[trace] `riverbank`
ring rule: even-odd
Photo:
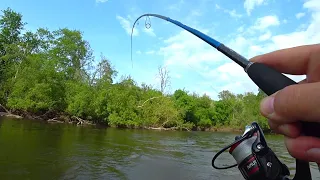
[[[17,119],[23,119],[23,118],[31,120],[45,121],[49,123],[71,124],[81,125],[83,126],[87,125],[96,126],[111,127],[107,125],[102,123],[94,123],[90,121],[81,119],[81,118],[74,116],[70,116],[65,114],[51,113],[46,113],[42,115],[33,115],[29,113],[20,111],[16,111],[15,113],[8,112],[10,111],[5,112],[1,111],[3,112],[0,112],[0,117],[5,117]],[[224,127],[218,127],[202,128],[196,127],[192,129],[190,129],[183,127],[173,127],[169,128],[159,127],[124,127],[127,129],[145,129],[159,131],[197,131],[218,132],[241,132],[244,130],[240,128]]]
[[[24,119],[36,120],[45,121],[49,123],[64,123],[82,125],[97,125],[97,124],[87,120],[84,120],[78,117],[74,116],[70,116],[65,114],[59,113],[48,112],[42,115],[36,115],[23,111],[17,111],[13,113],[7,110],[2,106],[2,110],[5,110],[5,113],[4,111],[0,111],[0,117],[5,117],[17,119],[21,119],[26,118]]]

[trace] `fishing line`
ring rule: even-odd
[[[133,25],[131,35],[131,57],[132,69],[133,67],[133,59],[132,61],[133,57],[132,59],[133,54],[132,56],[133,52],[133,47],[132,43],[133,45],[132,41],[133,43],[132,37],[133,39],[133,32],[135,25],[139,25],[139,19],[144,16],[140,16],[138,19],[137,18]],[[151,27],[151,21],[149,16],[147,15],[143,15],[146,16],[145,23],[145,25],[146,29],[150,29]]]
[[[206,80],[202,77],[202,74],[198,71],[194,69],[196,68],[194,68],[189,64],[187,64],[190,68],[198,74],[202,79],[202,80]],[[219,90],[218,92],[215,88],[214,89],[211,83],[210,86],[217,94],[219,94]]]

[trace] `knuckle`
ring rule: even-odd
[[[276,114],[287,117],[293,113],[295,112],[295,107],[297,107],[297,101],[299,100],[300,94],[299,89],[298,87],[297,89],[295,85],[291,85],[286,87],[277,93],[274,100],[274,109],[276,113]]]
[[[320,63],[319,59],[320,51],[320,46],[319,44],[311,53],[308,66],[308,82],[315,82],[320,81]]]

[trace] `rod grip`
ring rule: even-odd
[[[270,67],[261,63],[252,63],[246,70],[246,71],[248,75],[261,90],[265,92],[269,96],[282,89],[288,86],[292,85],[297,84],[297,83],[281,73]],[[320,137],[320,123],[312,122],[301,122],[302,128],[302,133],[307,136],[309,136]]]

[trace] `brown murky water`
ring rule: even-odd
[[[166,132],[146,130],[123,130],[110,128],[84,127],[79,127],[63,124],[48,124],[43,122],[24,120],[0,119],[0,179],[31,179],[33,180],[42,179],[122,179],[147,180],[151,179],[156,180],[161,179],[206,180],[210,179],[219,180],[243,179],[237,168],[225,170],[217,170],[212,168],[211,163],[212,158],[216,152],[234,140],[236,134],[228,133],[204,132]],[[290,169],[292,174],[294,174],[295,166],[295,161],[288,153],[284,146],[282,136],[266,135],[267,139],[270,146],[278,156]],[[224,153],[219,159],[218,165],[229,165],[235,162],[228,153]],[[315,164],[311,164],[313,179],[320,179],[320,174]]]

